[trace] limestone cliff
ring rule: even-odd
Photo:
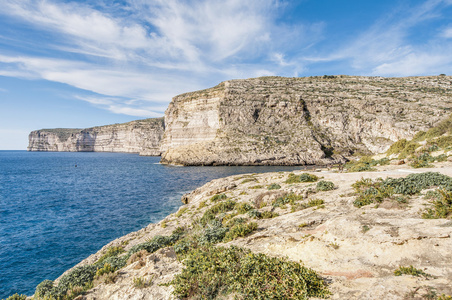
[[[402,138],[411,138],[417,131],[427,129],[450,113],[452,97],[451,76],[392,78],[341,76],[299,78],[265,77],[252,79],[226,81],[211,89],[175,96],[165,114],[165,134],[161,146],[163,163],[187,165],[295,165],[325,163],[340,161],[345,157],[357,152],[369,152],[376,153],[385,151],[391,143]]]
[[[139,153],[143,155],[159,156],[161,153],[159,149],[161,140],[164,132],[164,125],[163,118],[139,120],[126,123],[95,127],[86,129],[44,129],[31,132],[29,136],[29,142],[28,151],[68,151],[72,152],[81,151],[110,152],[120,152]]]

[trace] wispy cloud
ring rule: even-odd
[[[183,1],[179,0],[157,1],[129,0],[125,6],[111,10],[99,11],[93,6],[76,2],[65,2],[29,0],[4,0],[2,13],[31,25],[56,37],[47,46],[58,52],[54,55],[38,56],[25,53],[18,55],[0,55],[0,61],[5,67],[0,71],[0,75],[27,78],[37,78],[60,82],[107,96],[167,103],[176,94],[205,87],[226,79],[248,77],[278,73],[287,69],[291,70],[300,69],[294,62],[285,59],[284,53],[310,43],[317,38],[324,25],[305,26],[301,24],[290,26],[275,22],[283,3],[275,0],[252,0],[244,2],[236,0],[218,1]],[[136,113],[142,115],[146,110],[131,109],[127,114]],[[115,111],[126,111],[116,107]]]
[[[346,41],[328,54],[310,57],[305,57],[305,61],[313,63],[322,62],[334,63],[342,61],[353,68],[355,73],[365,75],[402,76],[428,74],[434,74],[441,68],[450,70],[452,66],[452,61],[446,53],[452,53],[452,42],[445,40],[452,33],[445,29],[440,36],[432,34],[430,38],[416,41],[416,36],[420,27],[427,22],[444,17],[442,11],[446,7],[452,5],[452,1],[438,0],[428,0],[418,5],[409,7],[401,6],[379,20],[355,38]]]
[[[166,106],[152,106],[144,101],[140,100],[127,100],[120,98],[111,97],[93,96],[83,96],[77,95],[75,98],[89,103],[96,107],[104,109],[117,114],[123,114],[132,116],[147,117],[161,117],[166,109]]]
[[[452,34],[450,25],[438,29],[423,42],[413,42],[417,29],[425,23],[444,17],[442,9],[451,5],[451,0],[427,0],[411,7],[400,6],[354,37],[334,43],[328,43],[328,29],[335,25],[329,20],[318,20],[310,22],[296,18],[286,22],[281,16],[294,5],[289,1],[273,0],[153,0],[127,0],[120,2],[101,0],[83,2],[48,0],[3,0],[0,14],[18,23],[27,25],[38,33],[36,40],[27,39],[17,52],[12,51],[0,53],[0,75],[32,79],[43,79],[67,84],[100,96],[82,99],[96,106],[113,112],[139,116],[157,115],[171,98],[180,93],[214,85],[223,80],[268,75],[298,76],[318,66],[346,66],[350,73],[369,75],[414,75],[435,72],[442,68],[451,68]],[[3,34],[17,46],[22,42],[13,35]]]

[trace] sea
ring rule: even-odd
[[[45,279],[54,280],[64,272],[101,248],[109,242],[128,233],[141,229],[151,223],[157,223],[169,214],[176,212],[182,204],[180,200],[182,195],[214,179],[238,174],[296,170],[301,167],[238,166],[194,167],[178,167],[159,164],[160,157],[146,157],[135,154],[117,153],[0,151],[0,300],[15,293],[32,295],[36,286]]]

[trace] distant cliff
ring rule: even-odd
[[[95,127],[86,129],[47,129],[37,130],[30,133],[28,151],[52,151],[89,152],[93,151],[98,152],[121,152],[138,153],[145,155],[157,156],[161,155],[160,148],[160,143],[164,133],[164,123],[163,118],[139,120],[126,123]]]
[[[392,78],[344,76],[324,76],[299,78],[267,77],[243,80],[230,80],[210,89],[180,95],[173,98],[165,114],[165,134],[161,145],[163,163],[187,165],[293,165],[338,162],[355,153],[376,153],[385,151],[393,142],[403,138],[410,138],[418,131],[427,129],[450,113],[452,99],[451,76]]]

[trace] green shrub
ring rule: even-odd
[[[284,196],[280,197],[279,197],[273,201],[272,205],[275,207],[282,207],[286,204],[290,204],[294,205],[296,201],[299,201],[303,199],[304,198],[300,195],[294,194],[295,193],[291,193]]]
[[[237,203],[234,201],[229,199],[229,200],[224,201],[218,203],[214,205],[206,211],[200,220],[201,225],[205,225],[216,217],[217,214],[226,212],[230,211],[234,209]]]
[[[398,154],[402,152],[405,148],[408,143],[409,142],[405,139],[401,139],[396,142],[393,143],[387,151],[386,154],[389,155],[394,154]]]
[[[274,190],[279,189],[282,187],[278,184],[274,183],[270,185],[266,188],[269,190]]]
[[[432,208],[427,208],[425,212],[423,212],[422,217],[426,219],[448,218],[452,216],[452,192],[441,190],[439,191],[440,195],[438,198],[434,199],[432,204]]]
[[[421,190],[434,187],[439,187],[444,189],[447,191],[452,191],[452,178],[448,176],[435,172],[424,172],[426,173],[411,174],[404,178],[388,178],[384,180],[379,178],[374,181],[370,179],[362,179],[352,184],[352,186],[357,194],[354,204],[355,206],[359,207],[376,202],[380,204],[383,200],[391,198],[393,194],[409,195],[418,194]],[[443,200],[446,202],[434,204],[440,207],[447,206],[447,200]],[[428,219],[429,212],[428,210],[424,215]],[[435,215],[434,208],[431,212]],[[438,209],[438,213],[443,210]]]
[[[384,181],[385,186],[389,186],[394,189],[394,193],[398,194],[411,195],[419,193],[421,190],[434,187],[440,187],[449,191],[452,191],[452,178],[446,175],[436,172],[424,172],[426,173],[411,174],[404,178],[389,178]]]
[[[45,298],[46,296],[49,297],[51,296],[53,287],[53,281],[49,280],[45,280],[38,284],[35,291],[35,297],[37,297],[37,299]]]
[[[249,187],[249,189],[260,189],[264,187],[261,185],[257,185]]]
[[[262,219],[270,219],[276,217],[280,216],[278,215],[280,214],[270,211],[266,211],[261,214]]]
[[[127,254],[120,257],[115,256],[111,257],[108,258],[103,261],[102,264],[108,264],[112,266],[112,267],[116,269],[120,269],[126,265],[127,261],[130,256],[130,254]],[[97,263],[96,265],[98,265]]]
[[[179,218],[180,217],[190,208],[187,207],[183,207],[179,209],[175,216]]]
[[[393,272],[395,276],[408,275],[416,276],[418,277],[423,276],[427,278],[430,277],[432,277],[433,276],[419,269],[414,268],[411,264],[409,267],[405,267],[401,266]]]
[[[386,153],[387,153],[387,155],[395,154],[399,154],[398,158],[401,159],[405,158],[413,154],[415,150],[421,145],[413,141],[407,141],[406,139],[402,139],[398,141],[394,143],[393,143]]]
[[[158,235],[154,237],[149,241],[133,246],[129,251],[129,255],[135,253],[144,249],[150,253],[152,253],[162,248],[173,245],[175,243],[184,235],[184,230],[180,227],[173,231],[173,233],[169,236],[162,236]]]
[[[381,178],[379,178],[374,181],[370,179],[366,179],[362,178],[362,179],[354,183],[352,186],[357,194],[357,196],[354,202],[354,206],[361,207],[375,202],[380,203],[386,199],[391,197],[393,194],[393,188],[390,186],[386,186]]]
[[[227,227],[223,227],[223,226],[221,222],[217,220],[213,220],[213,221],[209,223],[205,229],[204,228],[203,232],[198,239],[201,245],[212,244],[217,243],[222,241],[229,229]]]
[[[252,209],[253,209],[253,206],[247,203],[239,203],[236,205],[236,209],[238,213],[239,214],[243,214],[247,212]]]
[[[17,294],[12,295],[5,299],[8,300],[26,300],[27,296],[25,295],[20,295],[16,293]]]
[[[209,199],[213,202],[217,202],[218,201],[227,199],[227,196],[224,194],[219,194],[215,195]]]
[[[322,180],[317,183],[316,189],[320,191],[326,191],[333,190],[335,188],[334,183],[330,181],[326,181]]]
[[[97,267],[93,265],[84,265],[86,266],[75,267],[69,274],[63,276],[57,286],[52,292],[54,298],[61,298],[73,289],[73,288],[78,287],[87,289],[91,285],[97,270]],[[72,293],[73,295],[76,293]]]
[[[112,273],[116,271],[116,268],[112,267],[110,264],[106,263],[104,266],[96,271],[95,277],[99,277],[105,274],[107,274]]]
[[[118,254],[120,254],[124,252],[124,251],[123,247],[117,246],[119,247],[112,247],[108,248],[106,253],[97,261],[98,264],[102,264],[103,261],[110,257],[118,256]]]
[[[444,149],[452,146],[452,136],[442,136],[434,140],[434,143],[440,148]]]
[[[173,246],[174,250],[176,253],[181,255],[185,254],[190,250],[192,246],[192,242],[188,240],[180,240]]]
[[[433,166],[428,163],[435,161],[435,157],[434,159],[428,152],[425,152],[415,157],[410,165],[411,166],[414,168],[422,168],[427,167],[431,167]]]
[[[249,211],[248,212],[249,217],[256,219],[258,219],[262,218],[262,213],[260,212],[256,209],[253,209]]]
[[[302,173],[299,177],[299,181],[302,182],[315,182],[319,179],[316,175],[307,173]]]
[[[307,182],[315,182],[319,179],[316,175],[307,173],[302,173],[302,174],[298,176],[293,173],[291,173],[288,175],[288,179],[284,182],[288,184]]]
[[[226,242],[236,239],[238,237],[243,237],[249,234],[257,229],[258,225],[254,222],[249,222],[251,223],[240,223],[235,225],[231,227],[224,237],[223,241]]]
[[[233,246],[228,248],[212,246],[193,250],[182,263],[186,266],[180,274],[176,275],[170,284],[174,286],[174,294],[179,298],[194,297],[200,299],[213,299],[219,296],[233,293],[242,299],[306,299],[310,297],[320,297],[325,298],[330,294],[323,281],[315,272],[297,263],[278,258],[272,258],[262,254],[254,254],[247,250]]]

